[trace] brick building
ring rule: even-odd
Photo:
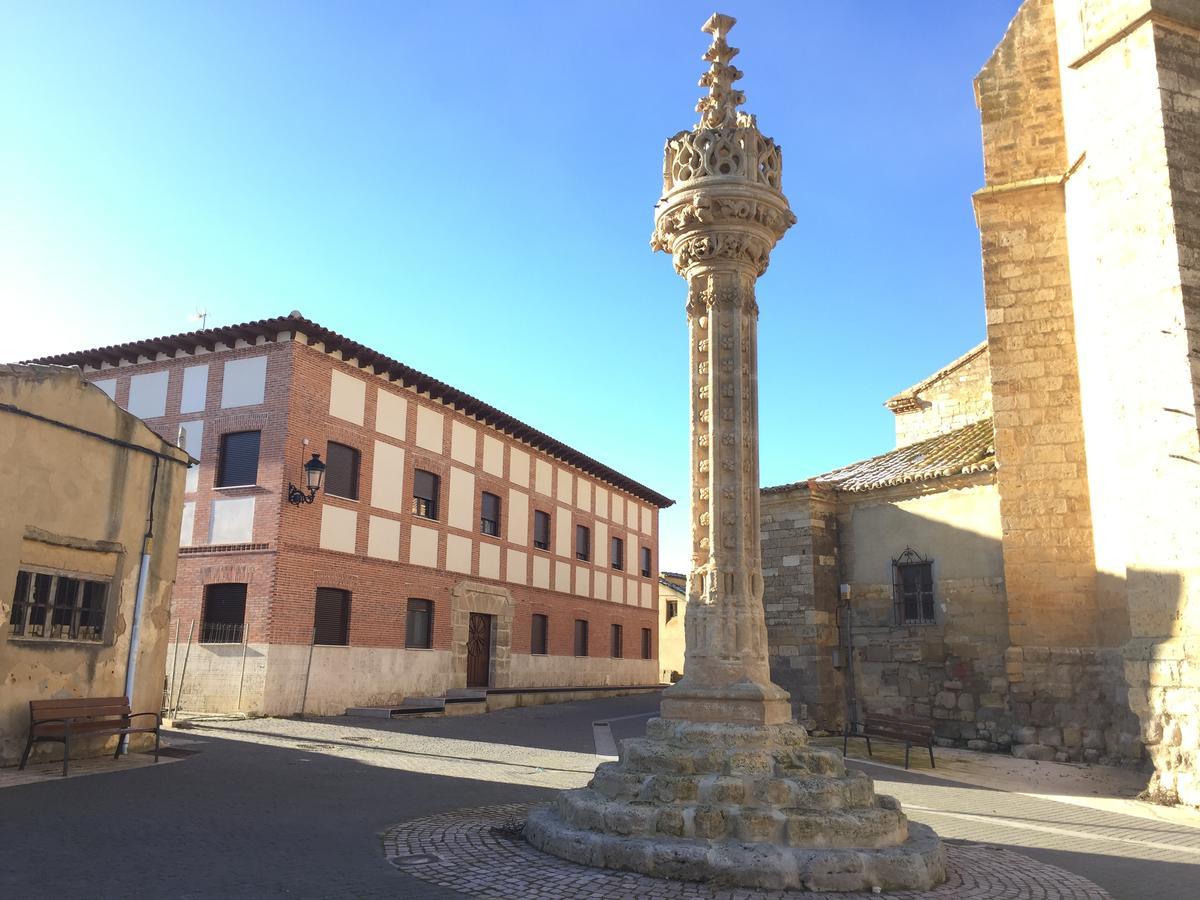
[[[764,563],[774,674],[821,724],[837,725],[854,698],[867,706],[934,715],[941,738],[1036,758],[1138,760],[1147,752],[1156,769],[1152,789],[1200,805],[1200,463],[1200,179],[1200,6],[1193,0],[1026,0],[974,82],[983,135],[984,185],[973,195],[982,251],[987,343],[888,403],[897,416],[897,449],[890,454],[763,494]]]
[[[394,705],[411,696],[436,696],[464,687],[627,686],[657,684],[658,511],[673,501],[461,391],[293,313],[284,317],[54,356],[43,361],[80,366],[88,379],[166,438],[179,440],[199,462],[187,474],[178,574],[172,602],[172,676],[184,709],[333,714],[354,706]],[[311,503],[286,503],[290,485],[305,486],[303,465],[315,452],[327,464],[323,486]]]

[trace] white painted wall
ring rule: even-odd
[[[202,412],[206,406],[209,371],[209,366],[205,364],[183,368],[183,378],[180,413]],[[193,457],[198,455],[192,452]]]
[[[128,406],[129,412],[143,419],[165,416],[169,371],[165,371],[136,375],[131,376]]]
[[[226,361],[224,368],[221,407],[226,408],[262,404],[264,397],[267,356],[260,356],[243,359]]]
[[[363,425],[365,412],[366,383],[360,379],[334,368],[331,373],[329,413],[333,416],[360,426]]]

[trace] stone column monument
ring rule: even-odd
[[[619,762],[601,764],[587,788],[562,793],[554,805],[531,812],[524,834],[534,846],[575,862],[666,877],[763,888],[802,888],[812,890],[927,889],[945,879],[944,847],[929,828],[908,822],[894,799],[875,795],[870,777],[846,771],[840,752],[810,747],[806,731],[792,721],[788,694],[770,681],[760,559],[755,282],[767,267],[770,250],[796,220],[781,189],[781,151],[749,115],[736,111],[745,96],[732,86],[742,73],[730,64],[737,52],[725,39],[735,19],[715,13],[702,28],[712,36],[698,126],[670,138],[665,148],[664,193],[656,208],[652,248],[669,252],[688,285],[693,560],[685,627],[685,677],[662,696],[661,717],[648,722],[646,737],[623,741]]]

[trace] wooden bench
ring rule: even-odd
[[[928,747],[931,766],[935,768],[933,749],[934,731],[932,723],[924,720],[897,716],[876,714],[865,714],[858,733],[853,733],[854,724],[848,724],[844,733],[843,754],[845,754],[850,737],[861,737],[866,740],[868,755],[872,755],[871,738],[905,743],[905,768],[909,769],[909,756],[912,745]]]
[[[24,769],[33,746],[37,742],[49,741],[64,743],[63,776],[68,775],[68,767],[71,739],[77,737],[105,734],[127,735],[137,733],[153,733],[155,737],[155,762],[159,759],[161,717],[157,712],[132,713],[129,698],[123,696],[102,698],[77,698],[56,700],[30,701],[30,725],[29,738],[18,768]],[[134,727],[132,720],[140,717],[151,717],[155,719],[154,726]],[[120,757],[121,745],[119,741],[114,759]]]

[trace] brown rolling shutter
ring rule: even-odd
[[[348,645],[348,631],[350,600],[350,593],[344,590],[329,588],[317,588],[316,595],[314,621],[314,643],[326,645]]]
[[[327,442],[327,465],[325,479],[325,490],[327,494],[348,499],[357,500],[358,496],[360,453],[357,449],[334,442]]]

